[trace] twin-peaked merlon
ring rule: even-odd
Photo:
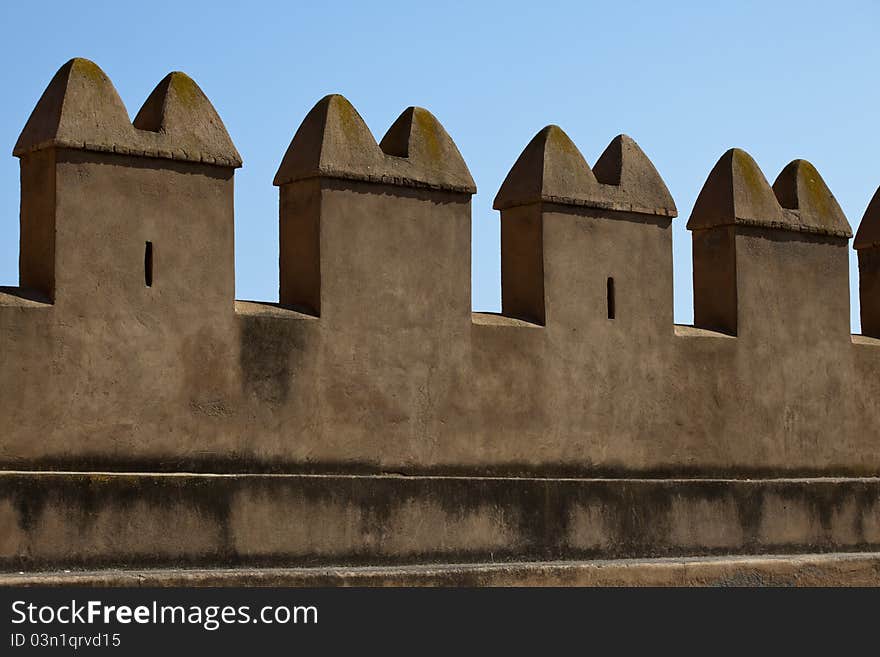
[[[171,73],[154,89],[132,125],[126,109],[111,81],[97,65],[86,59],[77,58],[69,61],[57,72],[35,107],[14,148],[13,155],[20,156],[49,148],[61,148],[146,156],[236,167],[241,166],[241,159],[218,114],[202,91],[191,78],[180,72]]]
[[[494,207],[499,210],[541,202],[673,217],[677,215],[675,204],[662,179],[646,155],[630,137],[623,135],[616,136],[603,153],[592,170],[578,149],[565,132],[557,126],[551,125],[541,130],[528,144],[513,166],[495,198]]]
[[[297,130],[274,179],[280,190],[280,303],[317,315],[330,325],[338,318],[348,325],[361,321],[386,325],[427,326],[439,315],[464,322],[470,314],[470,198],[477,188],[454,142],[434,116],[424,108],[406,108],[378,144],[355,108],[342,95],[329,95],[317,103]]]
[[[814,339],[823,333],[838,338],[848,334],[848,284],[846,246],[852,231],[838,203],[813,165],[803,160],[795,160],[785,167],[771,187],[753,158],[742,149],[730,149],[719,160],[710,173],[696,201],[687,226],[692,232],[693,244],[695,325],[730,334],[762,334],[785,330],[795,339]]]
[[[566,327],[588,327],[601,331],[613,330],[670,331],[672,322],[672,275],[670,221],[677,213],[672,197],[651,162],[633,140],[623,134],[614,139],[591,170],[584,157],[562,129],[552,124],[539,132],[526,147],[510,171],[493,203],[501,212],[502,310],[505,315],[542,325]],[[634,263],[627,245],[638,244],[644,256]]]
[[[233,170],[242,165],[240,157],[214,107],[193,80],[179,71],[169,74],[155,87],[133,122],[108,76],[94,62],[73,58],[58,71],[39,100],[17,142],[13,153],[20,158],[22,180],[20,283],[55,302],[56,311],[88,314],[136,312],[149,314],[166,304],[170,314],[188,312],[184,306],[204,316],[228,310],[234,288],[233,255]]]
[[[814,166],[805,160],[795,160],[788,164],[778,176],[772,188],[753,158],[745,151],[733,147],[722,156],[710,173],[696,201],[687,226],[692,231],[731,225],[752,226],[851,238],[852,231],[840,207]]]
[[[297,181],[318,177],[357,180],[403,186],[431,188],[473,194],[476,188],[467,166],[451,138],[434,116],[424,108],[410,107],[401,114],[378,145],[363,119],[347,99],[339,94],[327,96],[317,103],[302,122],[291,143],[276,174],[274,184],[278,186]]]

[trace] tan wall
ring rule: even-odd
[[[357,183],[353,191],[328,190],[321,227],[322,310],[320,319],[269,305],[239,304],[236,314],[229,294],[231,231],[228,200],[202,195],[200,210],[169,197],[168,221],[161,223],[163,203],[151,197],[149,211],[131,202],[109,208],[106,216],[142,217],[129,232],[99,225],[100,212],[85,222],[91,232],[74,247],[59,248],[61,270],[74,258],[85,273],[50,307],[25,307],[18,296],[0,296],[0,411],[8,421],[0,440],[0,458],[5,467],[111,468],[304,471],[328,469],[570,473],[873,473],[878,468],[876,396],[880,348],[852,341],[847,331],[846,252],[841,246],[750,236],[736,238],[747,254],[740,262],[740,336],[674,330],[671,320],[671,251],[668,226],[556,213],[544,216],[548,310],[545,327],[469,312],[469,204],[396,196],[393,188]],[[156,243],[156,287],[144,289],[141,266],[144,237],[162,233]],[[605,306],[606,272],[616,275],[617,318],[609,322]],[[232,182],[199,174],[202,185],[219,193]],[[160,173],[118,166],[119,171],[148,178]],[[88,199],[109,197],[86,186]],[[210,216],[222,218],[226,225],[211,226]]]
[[[548,125],[527,145],[494,199],[502,221],[502,314],[471,313],[471,176],[452,139],[427,109],[407,108],[379,143],[344,97],[328,95],[312,109],[295,135],[274,179],[280,190],[279,303],[234,300],[233,172],[242,163],[218,115],[193,81],[178,72],[163,79],[132,123],[108,78],[91,62],[73,59],[56,74],[25,126],[14,153],[22,162],[21,287],[0,289],[0,504],[0,571],[47,568],[465,562],[880,550],[879,502],[880,348],[875,254],[880,245],[880,200],[874,200],[858,234],[866,337],[849,335],[848,222],[814,167],[796,159],[770,185],[749,155],[732,148],[711,171],[688,224],[694,235],[695,327],[673,325],[671,224],[676,206],[646,154],[627,136],[617,136],[591,169],[562,129]],[[553,582],[558,575],[520,565],[499,581]],[[847,582],[845,572],[831,568],[828,581]],[[630,581],[652,581],[652,568]],[[149,280],[146,243],[153,245]],[[404,582],[388,570],[384,582]]]
[[[175,85],[195,83],[171,75],[156,90],[133,128],[111,85],[79,59],[59,72],[25,129],[15,152],[22,158],[23,288],[0,292],[0,467],[229,472],[350,472],[665,475],[875,474],[878,469],[880,342],[848,335],[847,219],[812,211],[799,186],[815,171],[796,161],[771,189],[744,154],[725,155],[710,177],[694,231],[698,328],[673,326],[670,222],[676,211],[659,175],[631,139],[618,137],[598,161],[595,176],[561,130],[548,127],[526,148],[495,203],[504,210],[504,316],[470,312],[470,175],[451,139],[428,112],[413,107],[403,113],[379,146],[348,102],[335,95],[320,101],[298,130],[275,181],[281,188],[281,303],[234,302],[232,177],[238,156],[206,98],[198,108],[175,104]],[[90,111],[106,104],[107,133],[72,142],[70,134],[96,129],[75,112],[79,102]],[[724,327],[703,311],[715,300],[728,311],[729,335],[705,329]],[[154,244],[154,283],[145,287],[142,257],[146,240]],[[614,277],[615,319],[607,317],[607,278]],[[724,267],[720,262],[709,237],[726,235]]]

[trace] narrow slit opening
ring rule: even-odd
[[[153,282],[153,247],[152,242],[148,241],[145,243],[144,262],[144,278],[146,287],[151,287]]]
[[[608,277],[607,282],[607,316],[609,320],[615,320],[615,289],[613,277]]]

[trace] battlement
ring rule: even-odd
[[[378,143],[353,106],[340,95],[326,96],[306,115],[279,165],[279,303],[234,300],[233,176],[242,161],[213,106],[184,73],[170,73],[154,90],[132,122],[107,76],[92,62],[75,58],[60,69],[37,104],[14,149],[22,164],[20,287],[0,289],[0,467],[30,473],[0,476],[0,523],[12,528],[4,564],[32,549],[47,563],[59,562],[42,532],[79,521],[72,563],[129,563],[131,559],[276,559],[411,560],[484,556],[637,555],[878,546],[880,379],[880,191],[870,203],[857,232],[863,336],[849,335],[848,221],[815,166],[794,159],[771,185],[749,154],[732,148],[712,168],[687,223],[693,238],[695,326],[674,326],[671,226],[677,208],[659,173],[633,139],[616,136],[591,168],[561,127],[547,126],[526,145],[494,199],[501,216],[502,314],[473,313],[470,294],[472,176],[452,139],[430,111],[407,108]],[[168,544],[161,529],[173,516],[190,529],[192,545]],[[275,519],[292,508],[305,523],[274,534]],[[442,546],[420,529],[423,515],[447,533]],[[127,523],[114,548],[98,548],[122,519]],[[390,543],[370,542],[387,530]]]
[[[875,474],[880,463],[873,428],[879,418],[874,403],[880,357],[872,338],[879,337],[880,215],[875,196],[857,234],[865,337],[849,336],[847,239],[853,235],[846,218],[816,169],[803,159],[788,164],[771,187],[751,156],[735,148],[724,154],[710,173],[688,221],[694,242],[695,328],[673,326],[670,222],[678,210],[659,173],[635,141],[623,134],[613,139],[592,169],[561,127],[547,126],[528,143],[494,198],[501,215],[503,313],[495,315],[470,311],[470,197],[477,189],[453,140],[428,110],[405,109],[378,144],[353,106],[339,94],[325,97],[308,113],[286,150],[274,182],[280,189],[280,303],[233,302],[232,174],[242,161],[213,107],[195,83],[181,72],[163,78],[132,123],[112,84],[95,64],[76,58],[60,69],[37,104],[14,149],[22,164],[22,288],[0,292],[3,358],[0,403],[8,420],[0,451],[4,466],[212,471],[651,474]]]

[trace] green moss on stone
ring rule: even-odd
[[[422,111],[416,110],[414,113],[414,119],[428,158],[432,161],[438,162],[443,159],[443,151],[439,134],[439,127],[427,111]]]
[[[203,95],[193,80],[185,74],[180,72],[175,72],[171,74],[169,82],[170,91],[173,93],[177,101],[183,106],[192,109],[204,104]]]

